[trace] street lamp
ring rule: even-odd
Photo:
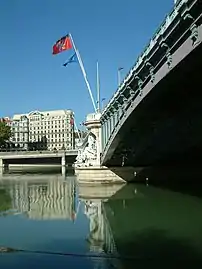
[[[118,70],[118,88],[120,86],[121,82],[121,72],[124,68],[123,67],[119,67]]]
[[[104,102],[106,99],[107,98],[102,98],[101,101],[101,112],[103,110],[104,106]]]

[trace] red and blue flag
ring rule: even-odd
[[[54,55],[70,49],[72,49],[72,44],[70,35],[67,35],[63,37],[58,40],[53,46],[53,50],[52,54],[54,54]]]

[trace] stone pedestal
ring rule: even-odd
[[[101,125],[100,121],[101,113],[95,113],[93,114],[89,114],[87,117],[85,125],[90,132],[95,135],[96,141],[96,150],[97,148],[96,156],[96,165],[99,165],[100,163],[101,145],[101,136],[100,138]]]
[[[101,184],[121,184],[132,181],[134,178],[134,168],[132,167],[110,167],[110,168],[103,166],[93,166],[91,167],[78,167],[75,169],[75,173],[77,177],[79,184],[86,184],[90,185]]]
[[[116,194],[119,191],[126,185],[124,184],[112,184],[114,185],[106,184],[98,184],[100,185],[94,184],[90,184],[92,185],[86,184],[79,184],[79,199],[83,201],[89,200],[94,201],[106,201]]]
[[[101,150],[101,125],[100,121],[101,113],[88,114],[85,124],[88,130],[88,135],[81,144],[78,150],[78,156],[74,166],[75,168],[75,173],[77,177],[79,184],[107,184],[124,183],[130,181],[134,178],[134,168],[130,167],[109,167],[101,166],[100,160]]]
[[[80,143],[78,150],[78,154],[77,159],[75,163],[75,167],[98,166],[100,165],[101,141],[100,136],[101,125],[100,120],[101,114],[99,113],[93,113],[88,115],[87,116],[85,124],[85,125],[88,130],[88,134],[86,138]]]

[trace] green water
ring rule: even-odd
[[[197,197],[191,196],[177,192],[174,192],[157,188],[151,186],[147,187],[140,185],[130,185],[121,190],[120,193],[105,204],[105,208],[110,225],[113,232],[117,248],[121,256],[126,257],[132,257],[136,259],[135,265],[139,268],[145,268],[149,266],[154,266],[160,268],[170,268],[170,266],[189,266],[198,268],[202,261],[202,199]],[[133,268],[134,264],[126,260],[122,263],[128,268]]]

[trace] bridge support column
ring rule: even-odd
[[[62,156],[61,161],[62,169],[61,173],[62,171],[62,176],[65,176],[66,174],[66,160],[65,156],[66,155]]]
[[[98,113],[94,114],[90,114],[87,116],[87,120],[85,124],[88,129],[89,133],[79,150],[77,160],[75,163],[75,173],[77,177],[79,184],[104,184],[125,183],[124,176],[129,179],[135,174],[130,168],[130,172],[128,169],[122,167],[115,169],[110,168],[101,166],[101,162],[100,157],[102,151],[101,142],[102,139],[103,147],[110,135],[110,131],[112,130],[114,122],[114,115],[109,117],[105,122],[104,120],[103,126],[101,126],[100,117],[101,115]]]
[[[86,137],[86,141],[83,141],[83,143],[79,149],[79,152],[75,166],[76,167],[100,166],[100,158],[102,146],[102,135],[105,131],[105,127],[102,131],[101,128],[100,118],[101,114],[99,113],[95,113],[87,115],[87,119],[85,123],[86,128],[87,126],[88,132],[88,136]]]
[[[64,176],[65,178],[66,172],[66,167],[64,166],[62,166],[61,173],[62,171],[62,176]]]
[[[111,112],[110,114],[110,118],[109,119],[110,123],[109,136],[110,138],[113,128],[113,116]]]
[[[5,171],[9,171],[9,164],[7,163],[3,165]]]
[[[110,118],[108,115],[107,126],[107,142],[109,140],[110,134]]]
[[[107,142],[108,132],[108,118],[106,118],[105,121],[104,129],[105,133],[105,146]]]
[[[111,133],[114,129],[115,125],[115,114],[113,114],[112,117],[112,130]]]
[[[116,126],[118,119],[118,111],[116,110],[114,114],[114,126]]]
[[[102,148],[104,148],[106,144],[107,138],[107,120],[105,119],[102,127],[103,129],[103,133],[104,137],[102,138],[103,140],[103,144]]]
[[[3,161],[4,160],[0,159],[0,176],[3,175]]]
[[[0,174],[4,173],[2,172],[4,171],[8,171],[9,169],[9,164],[8,163],[4,163],[2,158],[1,160],[0,158]]]
[[[66,161],[65,156],[62,156],[61,160],[61,164],[62,166],[66,166]]]

